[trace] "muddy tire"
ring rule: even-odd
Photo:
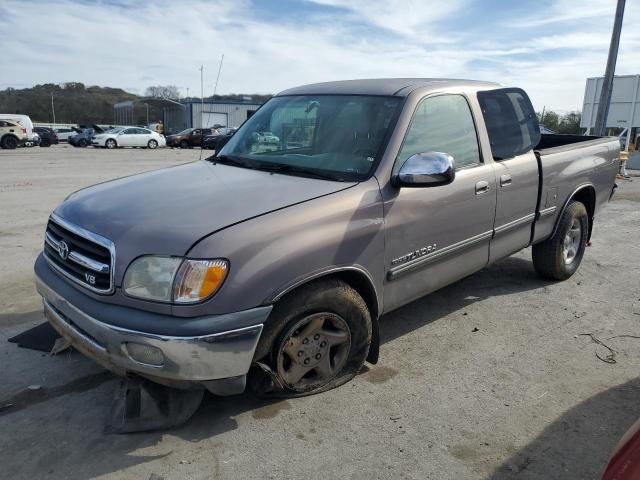
[[[589,229],[589,216],[583,203],[572,200],[563,213],[560,219],[557,230],[553,236],[541,243],[534,245],[532,250],[533,264],[538,274],[545,278],[556,280],[565,280],[572,276],[578,268],[584,255]]]
[[[293,397],[318,393],[337,387],[351,380],[362,368],[370,347],[372,332],[371,315],[362,297],[347,284],[336,279],[316,281],[302,287],[278,301],[265,325],[254,359],[262,368],[252,368],[249,383],[255,393],[275,396]]]
[[[6,149],[16,149],[18,145],[18,141],[15,136],[10,135],[6,135],[2,140],[1,148]]]

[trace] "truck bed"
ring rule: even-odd
[[[581,201],[586,204],[592,225],[593,215],[599,211],[601,206],[608,201],[611,195],[616,173],[618,169],[619,141],[617,137],[607,137],[553,134],[544,134],[534,150],[537,158],[540,178],[538,206],[537,210],[539,219],[536,223],[532,243],[543,241],[551,235],[557,219],[567,202],[577,190],[586,186],[592,187],[588,196]],[[548,211],[548,216],[542,215]]]
[[[609,137],[589,136],[566,134],[542,134],[540,141],[534,149],[542,155],[560,152],[566,150],[572,150],[581,147],[596,145],[602,143],[607,143],[616,137]]]

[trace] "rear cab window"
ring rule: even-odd
[[[516,88],[502,89],[478,92],[477,96],[481,108],[490,142],[493,158],[497,161],[508,159],[525,153],[533,149],[539,143],[541,136],[536,114],[528,97],[523,90]]]

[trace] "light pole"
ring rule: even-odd
[[[618,51],[625,4],[625,0],[618,0],[616,10],[613,30],[611,40],[606,69],[596,115],[594,130],[596,135],[601,136],[605,135],[606,123],[609,110]]]
[[[202,64],[200,69],[201,75],[201,102],[200,123],[200,128],[204,128],[203,122],[204,102],[204,98],[203,77],[203,66]]]
[[[55,112],[53,98],[53,92],[51,95],[51,105],[53,121],[54,128],[55,128],[56,122],[55,116]]]

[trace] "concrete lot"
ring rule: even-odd
[[[4,478],[124,478],[147,479],[275,478],[546,479],[597,479],[618,439],[640,415],[640,340],[620,335],[640,335],[640,241],[640,180],[624,183],[616,199],[602,211],[596,223],[594,237],[578,273],[563,283],[542,282],[532,270],[529,249],[382,318],[381,360],[344,387],[316,396],[266,404],[247,395],[225,399],[209,397],[186,426],[163,432],[127,435],[105,435],[101,432],[116,380],[73,351],[54,357],[8,344],[5,339],[43,321],[39,299],[32,285],[32,263],[40,249],[48,213],[73,190],[108,179],[197,159],[200,150],[91,150],[62,147],[0,151],[0,476]],[[595,356],[609,353],[583,334],[590,333],[616,350],[616,363],[604,363]]]

